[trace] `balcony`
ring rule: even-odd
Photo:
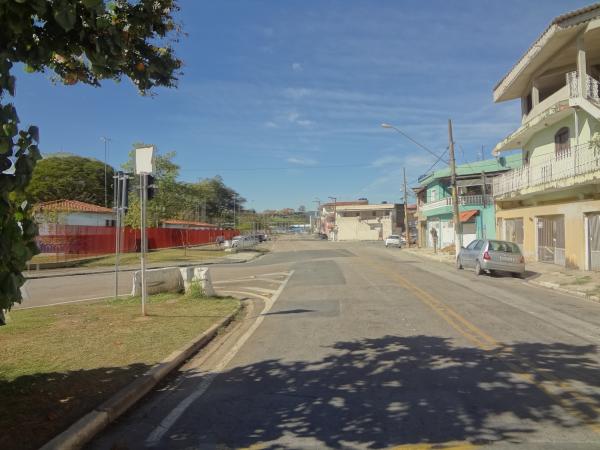
[[[458,196],[458,202],[459,206],[480,206],[484,205],[484,198],[485,200],[485,204],[488,205],[493,204],[493,197],[489,195],[466,195],[464,196]],[[440,200],[427,203],[420,205],[420,211],[424,212],[428,212],[438,208],[453,206],[452,197],[447,197]]]
[[[574,185],[588,183],[600,177],[600,144],[586,143],[573,148],[568,148],[546,157],[535,158],[529,163],[518,169],[514,169],[498,176],[493,179],[493,191],[495,197],[514,197],[550,189],[566,188]]]
[[[586,75],[585,92],[585,96],[580,95],[579,88],[579,77],[577,72],[573,71],[566,74],[567,84],[569,91],[569,98],[574,99],[572,98],[584,97],[588,99],[596,102],[600,102],[599,91],[600,86],[600,82],[589,75]]]

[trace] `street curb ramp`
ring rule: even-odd
[[[173,352],[166,359],[155,365],[144,374],[123,388],[107,400],[81,418],[67,429],[42,446],[39,450],[65,450],[80,449],[108,425],[120,416],[141,399],[169,374],[195,353],[205,346],[216,336],[220,329],[231,323],[242,307],[241,305],[235,311],[202,333],[180,349]]]

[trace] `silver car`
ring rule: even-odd
[[[479,239],[473,241],[466,247],[462,248],[456,260],[456,265],[458,269],[469,268],[474,268],[476,275],[480,275],[484,270],[492,274],[497,271],[509,272],[517,277],[521,277],[525,271],[525,263],[524,258],[518,246],[512,242],[496,240]]]

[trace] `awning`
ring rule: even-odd
[[[467,222],[476,215],[478,214],[479,210],[466,210],[468,211],[463,211],[459,213],[459,218],[461,223]]]

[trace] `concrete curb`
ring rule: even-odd
[[[549,282],[543,281],[529,280],[525,280],[527,283],[548,288],[554,290],[565,293],[573,295],[582,298],[597,302],[600,302],[600,297],[593,295],[591,295],[585,292],[576,290],[571,290],[563,287],[556,283]]]
[[[70,273],[40,274],[26,274],[25,276],[26,280],[37,279],[63,277],[72,276],[89,275],[110,273],[114,273],[114,267],[105,269],[81,271]],[[227,257],[215,260],[200,261],[201,265],[230,264],[239,264],[253,261],[265,255],[267,253],[260,252],[259,254],[252,258],[245,260],[227,259]],[[195,261],[187,261],[185,262],[175,262],[171,263],[167,262],[163,265],[159,266],[149,265],[147,269],[156,269],[170,267],[182,267],[191,265]],[[139,270],[139,267],[124,267],[120,269],[120,272],[130,272]]]
[[[220,329],[230,324],[242,308],[241,304],[235,311],[202,333],[180,349],[173,352],[165,359],[153,367],[143,375],[123,388],[111,397],[40,448],[40,450],[63,450],[80,449],[109,424],[121,415],[142,398],[170,373],[211,341],[216,336]]]
[[[558,291],[564,293],[572,295],[600,303],[600,297],[593,295],[591,295],[581,291],[568,289],[561,286],[559,284],[545,281],[530,280],[524,279],[523,281],[527,283],[535,286],[539,286]],[[440,257],[436,257],[428,254],[421,254],[417,252],[406,249],[406,251],[416,256],[425,258],[440,262],[450,264],[454,263]]]

